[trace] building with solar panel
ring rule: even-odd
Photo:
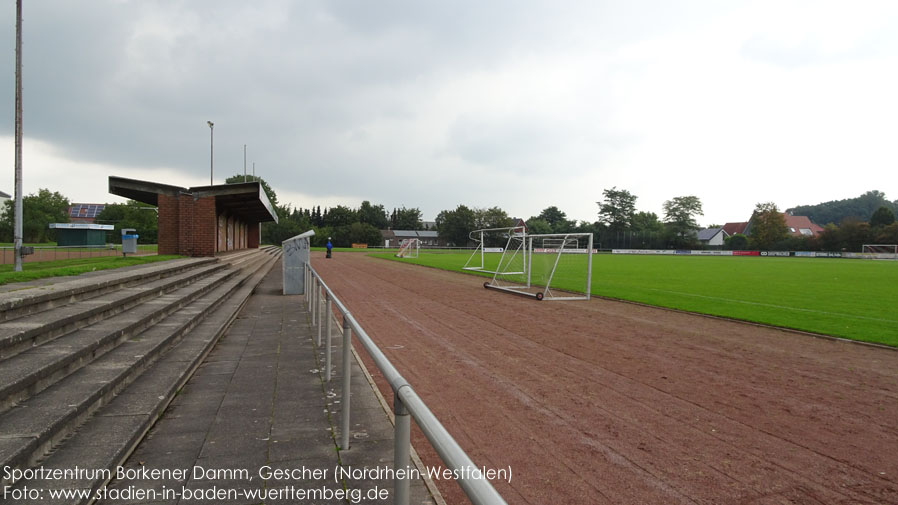
[[[114,225],[101,225],[90,223],[50,223],[48,228],[56,230],[56,241],[58,246],[104,246],[106,243],[106,232],[114,230]]]
[[[76,223],[94,223],[99,213],[104,209],[106,204],[86,203],[72,203],[68,210],[68,214],[71,222]]]

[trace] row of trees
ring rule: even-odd
[[[349,247],[353,244],[360,243],[378,247],[384,243],[380,230],[388,228],[414,230],[424,229],[421,211],[417,208],[394,208],[391,214],[387,212],[384,206],[365,201],[356,209],[340,205],[324,209],[320,206],[305,208],[295,208],[277,203],[277,196],[263,179],[256,177],[265,190],[278,217],[278,223],[268,222],[261,224],[262,243],[278,244],[287,239],[309,230],[314,230],[315,234],[311,241],[313,246],[324,246],[329,237],[335,247]],[[244,176],[237,175],[226,179],[226,183],[237,183],[244,182]]]
[[[57,230],[48,228],[50,223],[66,223],[71,222],[67,211],[71,204],[68,198],[59,193],[42,188],[36,193],[23,197],[23,243],[38,243],[55,242]],[[121,228],[133,228],[139,230],[139,242],[151,244],[157,242],[157,222],[155,208],[133,201],[123,204],[107,204],[95,219],[98,224],[113,224],[115,230],[107,233],[107,242],[113,242],[119,237]],[[13,200],[7,200],[0,214],[0,242],[12,242],[13,234],[14,204]]]
[[[68,210],[70,203],[66,197],[57,192],[42,188],[35,194],[26,195],[22,201],[23,213],[22,230],[24,243],[38,243],[55,241],[55,230],[49,229],[49,223],[69,223]],[[14,202],[12,199],[5,201],[0,218],[0,242],[12,242],[14,231]]]
[[[898,225],[894,211],[890,207],[882,206],[875,210],[867,222],[856,218],[844,218],[839,226],[829,222],[819,236],[804,236],[798,237],[791,235],[787,229],[783,215],[773,203],[758,203],[752,217],[751,235],[747,237],[737,234],[727,239],[727,248],[734,249],[836,251],[845,251],[860,252],[864,244],[898,244]]]
[[[812,205],[804,205],[791,208],[785,211],[795,215],[807,216],[814,222],[821,224],[827,224],[831,223],[839,225],[845,220],[861,222],[868,222],[873,218],[873,214],[883,207],[894,213],[898,212],[898,200],[890,202],[882,191],[872,190],[854,198],[830,201]]]
[[[637,211],[637,197],[629,191],[613,187],[603,190],[595,222],[569,220],[564,212],[556,206],[550,206],[526,220],[530,234],[582,232],[593,233],[596,247],[607,248],[691,248],[702,247],[695,234],[699,228],[696,218],[702,214],[702,203],[697,196],[677,196],[663,203],[663,218],[652,212]],[[829,222],[818,237],[794,237],[787,229],[782,213],[773,202],[758,203],[752,216],[751,236],[736,235],[728,237],[725,248],[731,249],[859,251],[863,244],[879,243],[898,244],[898,225],[893,204],[881,192],[871,191],[855,199],[820,204],[820,209],[840,208],[863,209],[872,202],[885,203],[869,213],[869,219],[842,217],[839,225]],[[410,230],[425,229],[419,208],[395,208],[389,213],[384,206],[365,201],[356,209],[347,206],[296,208],[279,204],[276,193],[263,179],[257,177],[279,217],[279,223],[262,223],[262,242],[275,244],[310,229],[316,232],[312,245],[323,246],[329,237],[338,248],[361,242],[374,247],[383,243],[380,231],[387,228]],[[513,219],[500,207],[475,208],[459,205],[454,209],[441,211],[436,218],[436,228],[440,237],[453,246],[471,245],[470,234],[474,229],[512,227]],[[55,241],[55,232],[47,227],[50,222],[68,222],[69,200],[58,192],[42,189],[23,198],[24,216],[23,229],[25,242]],[[154,209],[138,202],[130,201],[124,204],[109,204],[97,217],[97,223],[116,225],[109,240],[114,240],[121,228],[137,228],[142,243],[155,243],[157,239],[157,221]],[[12,241],[13,201],[6,202],[0,215],[0,241]],[[244,176],[236,175],[225,180],[228,184],[244,182]]]

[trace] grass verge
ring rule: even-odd
[[[49,277],[78,275],[86,272],[118,268],[180,258],[176,255],[157,255],[155,256],[131,256],[126,258],[109,256],[105,257],[83,258],[42,262],[24,263],[22,272],[13,272],[13,265],[0,265],[0,285],[16,282],[22,282]]]

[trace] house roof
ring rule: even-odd
[[[806,216],[795,216],[784,213],[784,219],[787,227],[791,235],[796,236],[816,236],[823,232],[823,228],[813,222]]]
[[[723,227],[724,232],[726,232],[728,236],[732,236],[738,233],[740,234],[744,234],[748,225],[748,222],[733,222],[729,223],[726,223]]]
[[[0,191],[0,198],[12,199],[11,195],[4,193],[6,192]]]
[[[716,227],[714,228],[709,228],[700,230],[697,235],[699,241],[709,241],[721,232],[726,233],[723,227]]]

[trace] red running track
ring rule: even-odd
[[[481,278],[377,259],[356,253],[335,254],[331,260],[313,254],[313,265],[478,466],[512,469],[511,481],[493,483],[510,504],[898,504],[898,352],[724,320],[605,300],[582,302],[543,302],[483,289]],[[436,466],[439,461],[419,431],[413,441],[428,466]],[[448,503],[468,502],[453,482],[437,482]],[[393,399],[388,387],[369,361],[368,366],[385,397]]]

